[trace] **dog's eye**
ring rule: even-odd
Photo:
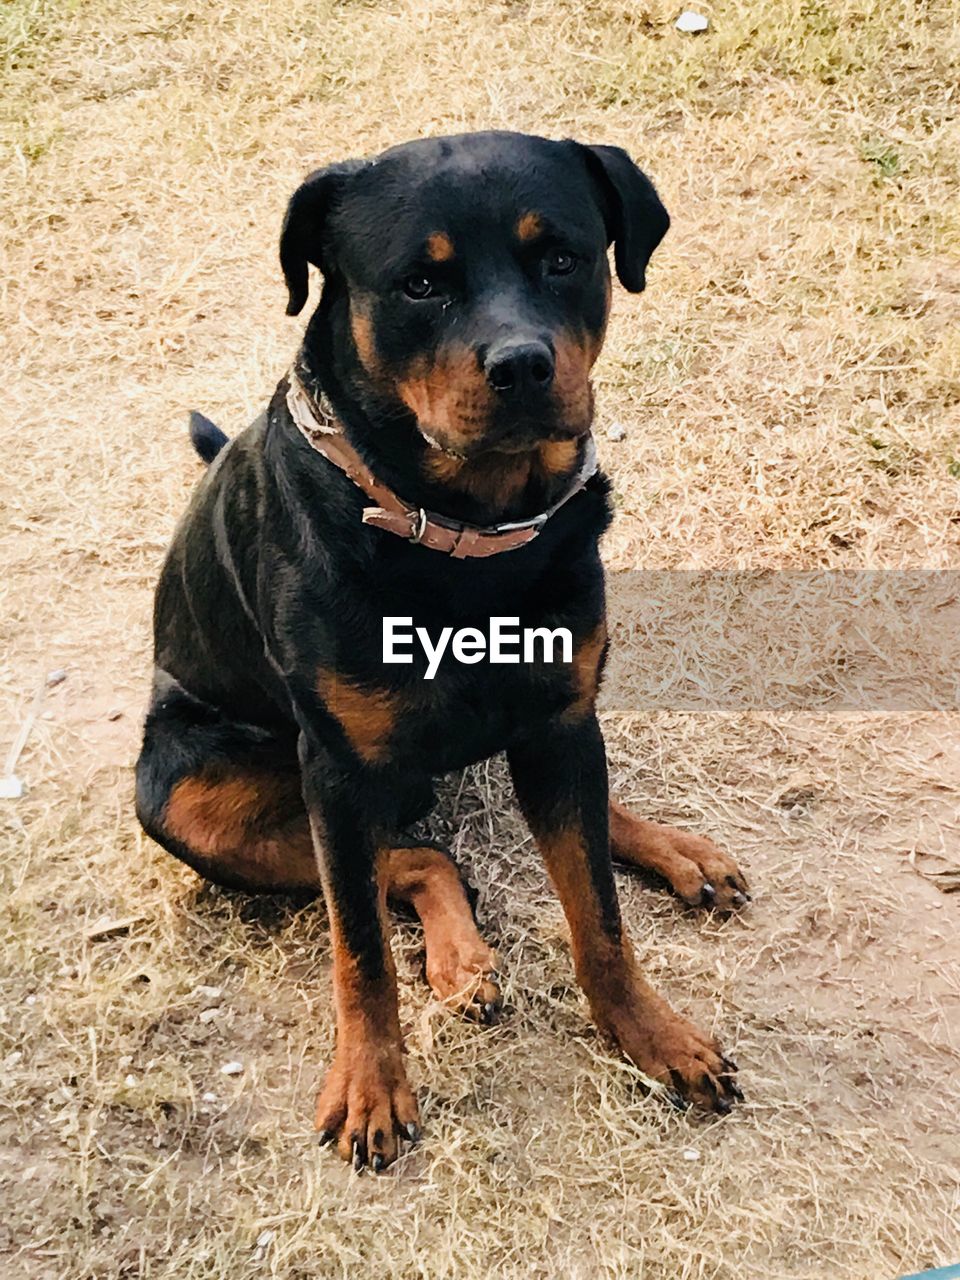
[[[577,259],[574,254],[563,250],[552,250],[546,255],[545,264],[549,273],[555,275],[567,275],[573,272],[577,265]]]
[[[404,293],[413,300],[421,300],[430,297],[434,291],[434,284],[427,276],[414,274],[404,280],[402,286]]]

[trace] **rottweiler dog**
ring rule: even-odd
[[[611,301],[610,243],[620,283],[635,294],[670,220],[652,184],[623,150],[500,132],[413,141],[373,158],[337,164],[310,174],[288,202],[279,254],[293,316],[307,303],[309,264],[322,273],[323,291],[294,363],[259,420],[231,441],[197,414],[193,441],[209,465],[167,554],[155,600],[155,681],[136,773],[136,809],[146,831],[168,851],[214,882],[251,891],[323,890],[335,959],[336,1051],[316,1107],[316,1126],[356,1168],[384,1169],[419,1131],[417,1101],[406,1079],[387,920],[388,899],[409,905],[424,924],[427,981],[442,1000],[480,1021],[496,1019],[500,1002],[493,954],[478,932],[464,883],[447,852],[403,835],[433,804],[433,778],[505,750],[516,793],[569,920],[576,973],[598,1025],[675,1102],[726,1112],[739,1094],[733,1064],[715,1042],[669,1006],[641,977],[618,907],[611,857],[657,872],[687,903],[729,910],[747,901],[747,886],[735,863],[708,840],[634,817],[609,797],[604,744],[595,708],[607,644],[600,538],[610,519],[609,487],[593,451],[591,369],[601,349]],[[406,662],[384,662],[384,618],[403,618],[436,641],[444,628],[487,630],[494,615],[573,637],[569,661],[494,662],[477,648],[445,656],[433,679],[425,679],[425,655],[415,646]]]

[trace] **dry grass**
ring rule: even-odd
[[[389,1177],[356,1179],[311,1144],[310,1099],[332,1042],[323,911],[211,892],[139,836],[130,807],[131,771],[148,672],[150,585],[197,468],[186,447],[183,410],[194,404],[234,428],[256,412],[295,347],[299,324],[285,320],[274,246],[285,196],[308,167],[424,132],[499,125],[626,144],[656,177],[676,222],[640,302],[621,295],[599,378],[602,453],[616,480],[621,515],[606,548],[611,567],[957,567],[960,532],[960,251],[956,8],[945,2],[716,4],[708,36],[680,37],[665,6],[624,3],[306,3],[7,0],[3,7],[3,257],[4,430],[0,744],[5,751],[46,671],[64,666],[19,766],[30,792],[4,807],[0,1171],[6,1181],[0,1249],[5,1274],[32,1278],[446,1276],[878,1280],[960,1257],[960,973],[956,905],[911,869],[913,851],[957,858],[960,722],[955,714],[658,713],[606,719],[614,774],[626,798],[714,834],[743,859],[760,893],[746,917],[725,922],[694,917],[637,879],[623,879],[625,911],[649,971],[677,1003],[717,1026],[740,1060],[749,1104],[720,1124],[667,1114],[596,1041],[573,983],[563,926],[495,764],[450,787],[442,822],[480,894],[480,919],[502,953],[511,1017],[493,1032],[459,1025],[426,998],[415,927],[396,934],[412,1077],[422,1088],[428,1140]],[[612,419],[629,428],[626,442],[602,441]],[[243,1060],[241,1077],[219,1074],[227,1059]]]

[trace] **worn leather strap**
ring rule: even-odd
[[[310,445],[336,466],[376,504],[363,509],[362,522],[388,531],[415,543],[457,558],[481,558],[516,549],[529,543],[537,536],[552,514],[583,488],[599,467],[592,435],[587,437],[583,461],[561,498],[545,511],[530,519],[484,527],[456,521],[406,502],[389,487],[378,480],[343,434],[336,418],[324,396],[318,404],[306,390],[294,369],[288,374],[287,406],[295,423]]]

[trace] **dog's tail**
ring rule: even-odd
[[[228,436],[209,419],[197,411],[191,411],[189,418],[189,430],[191,442],[202,460],[208,465],[212,462],[228,442]]]

